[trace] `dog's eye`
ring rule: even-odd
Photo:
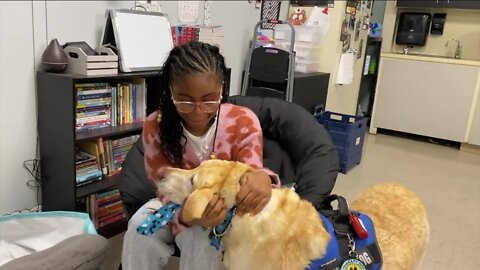
[[[193,186],[194,184],[194,176],[193,174],[190,178],[191,185]]]

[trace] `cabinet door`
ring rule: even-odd
[[[396,2],[397,7],[403,7],[422,8],[441,8],[445,4],[442,2],[447,0],[397,0],[397,4]]]
[[[468,141],[469,144],[479,145],[480,147],[480,94],[477,99],[476,109],[475,110],[471,128]],[[480,76],[478,79],[480,80]]]
[[[382,128],[460,142],[464,142],[465,138],[478,75],[479,67],[453,64],[386,58],[382,58],[375,100],[372,128]]]
[[[480,1],[476,0],[443,0],[444,2],[444,7],[446,8],[465,9],[480,9]]]

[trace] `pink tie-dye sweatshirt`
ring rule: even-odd
[[[267,172],[271,177],[274,186],[280,186],[279,176],[267,169],[263,168],[262,137],[262,130],[258,118],[250,109],[240,106],[229,104],[221,104],[220,113],[217,120],[218,124],[215,141],[215,155],[217,159],[237,161],[245,163],[257,169]],[[145,165],[148,178],[152,181],[156,180],[158,169],[165,166],[176,167],[161,151],[161,143],[159,134],[160,130],[157,120],[159,110],[148,116],[145,121],[142,135],[144,147],[145,161]],[[182,163],[179,165],[183,169],[192,169],[200,165],[201,161],[199,161],[188,142],[185,146],[185,150]],[[177,214],[171,228],[175,235],[182,229]]]

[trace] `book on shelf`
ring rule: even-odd
[[[135,134],[116,138],[100,138],[93,140],[85,140],[77,142],[77,155],[84,157],[77,160],[77,186],[81,186],[103,178],[113,176],[117,174],[121,171],[123,163],[127,154],[139,138],[139,134]]]
[[[98,138],[96,141],[88,140],[78,142],[78,146],[81,151],[83,151],[95,157],[96,162],[99,169],[100,169],[101,175],[101,176],[105,176],[109,174],[108,167],[107,167],[105,154],[103,140],[102,138]]]
[[[111,126],[116,126],[130,123],[143,121],[146,115],[146,86],[145,79],[133,79],[126,82],[118,82],[115,86],[108,83],[89,83],[75,84],[76,97],[76,130],[87,130],[101,128]]]
[[[120,193],[118,189],[113,189],[95,194],[92,194],[83,198],[77,200],[77,207],[79,211],[83,211],[89,213],[91,219],[97,229],[111,224],[121,220],[125,219],[125,215],[121,198]]]
[[[76,161],[75,165],[76,175],[76,181],[77,185],[81,185],[102,179],[102,172],[98,164],[96,156],[84,151],[80,150],[76,150]]]
[[[106,157],[106,162],[110,172],[110,175],[114,175],[121,171],[122,165],[124,161],[127,154],[138,139],[140,135],[136,134],[137,135],[126,136],[121,138],[115,139],[110,139],[105,141]]]

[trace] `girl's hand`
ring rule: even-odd
[[[227,210],[223,199],[218,194],[214,194],[214,195],[204,211],[202,217],[199,219],[195,219],[186,223],[182,221],[180,222],[184,223],[188,226],[194,226],[213,227],[222,223],[225,219],[227,215]],[[181,218],[181,212],[179,216]]]
[[[253,172],[248,172],[243,175],[240,181],[240,185],[241,185],[239,193],[237,195],[236,202],[237,208],[236,213],[240,215],[247,213],[249,213],[253,216],[259,213],[267,204],[270,200],[272,191],[271,180],[269,175],[262,171],[257,171]]]

